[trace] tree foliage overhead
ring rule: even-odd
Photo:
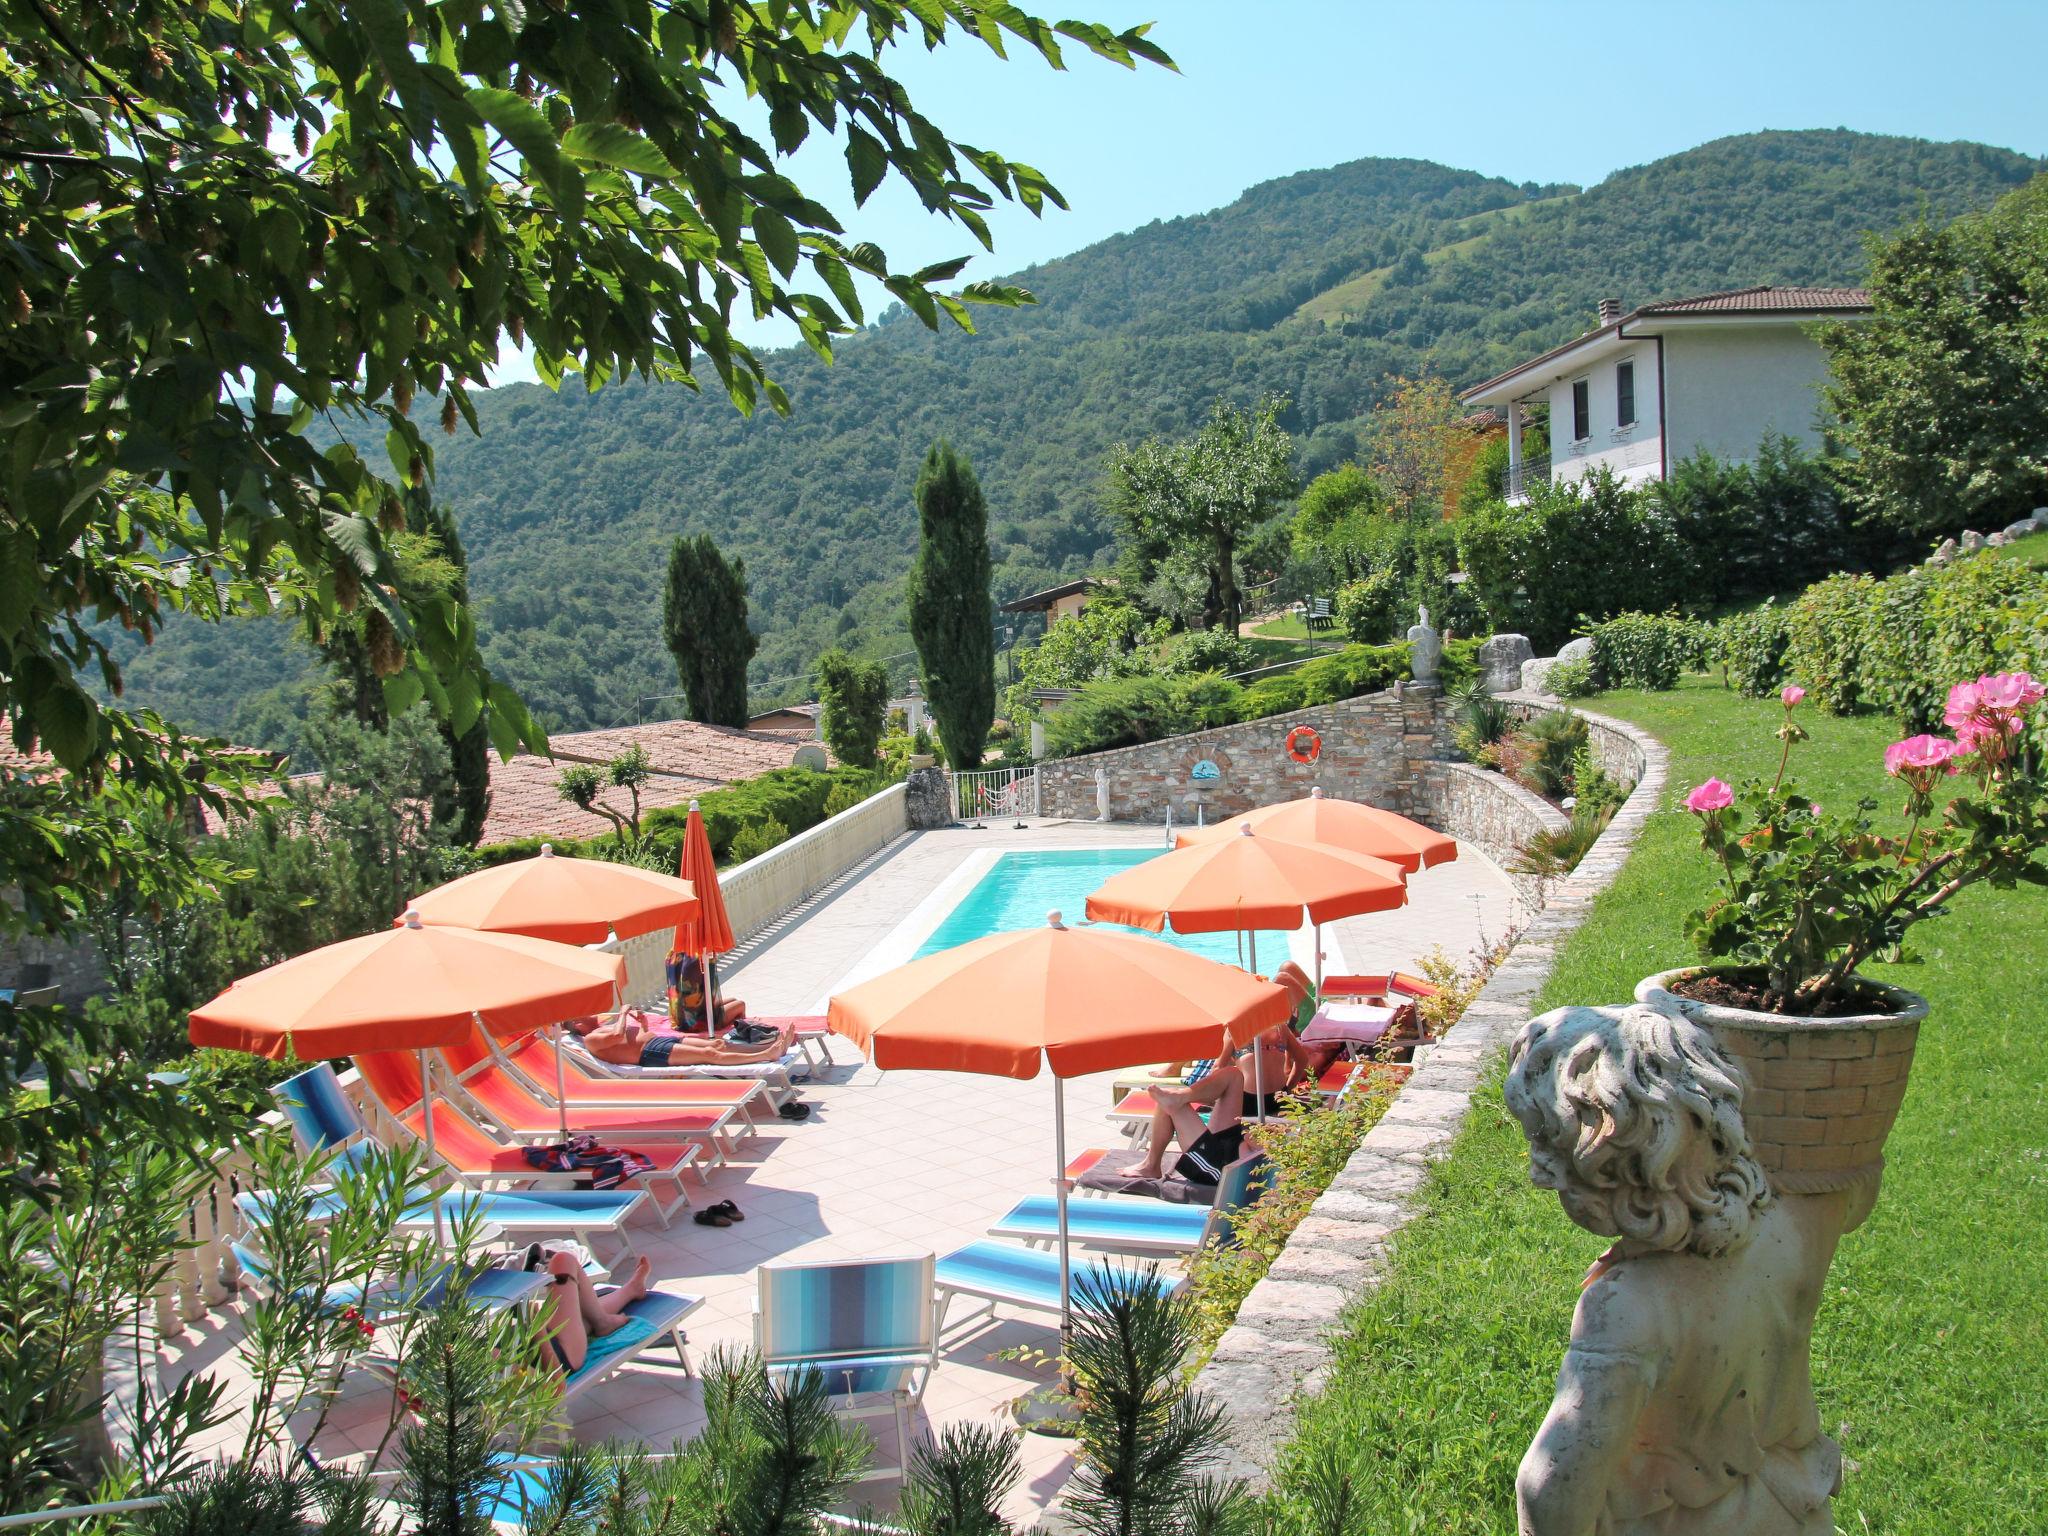
[[[919,551],[909,576],[908,621],[919,658],[922,687],[936,721],[948,764],[963,771],[977,768],[994,718],[994,604],[991,596],[986,501],[968,460],[942,438],[928,451],[914,494],[920,525]]]
[[[552,728],[610,723],[618,700],[671,689],[648,581],[678,531],[709,533],[747,563],[763,645],[752,670],[757,694],[790,697],[807,688],[814,655],[841,642],[879,654],[909,649],[899,586],[916,544],[910,496],[927,443],[943,434],[972,458],[988,492],[993,585],[998,600],[1109,567],[1116,551],[1098,499],[1106,455],[1120,441],[1194,432],[1214,399],[1285,394],[1302,478],[1371,454],[1363,420],[1394,376],[1433,371],[1460,388],[1587,329],[1603,295],[1635,302],[1760,282],[1853,283],[1865,275],[1864,232],[1981,209],[2040,169],[2040,161],[2001,150],[1831,131],[1740,135],[1628,170],[1589,190],[1531,186],[1415,161],[1365,160],[1266,182],[1212,212],[1155,223],[1015,274],[1040,300],[1033,308],[977,313],[977,335],[928,331],[904,310],[837,344],[832,369],[799,350],[773,360],[801,407],[791,418],[739,416],[683,388],[629,384],[593,395],[516,385],[477,396],[484,437],[448,439],[434,466],[472,556],[488,656]],[[185,640],[129,666],[135,693],[185,706],[193,719],[223,730],[238,724],[217,693],[273,718],[279,640],[256,633]]]
[[[728,561],[708,535],[677,537],[670,551],[663,607],[664,638],[687,699],[689,718],[710,724],[743,728],[748,720],[747,666],[759,643],[748,624],[748,583],[744,560]]]

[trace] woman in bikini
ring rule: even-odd
[[[649,1293],[650,1260],[642,1255],[628,1278],[609,1293],[599,1293],[574,1254],[559,1250],[546,1258],[545,1266],[554,1283],[549,1291],[548,1352],[564,1377],[572,1374],[587,1361],[591,1338],[606,1336],[629,1323],[624,1309]]]

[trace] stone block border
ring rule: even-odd
[[[1430,1166],[1446,1153],[1467,1115],[1473,1091],[1488,1061],[1510,1041],[1549,975],[1559,943],[1585,920],[1596,895],[1612,881],[1665,792],[1668,756],[1656,739],[1628,723],[1580,710],[1593,729],[1603,760],[1634,769],[1635,789],[1571,875],[1550,885],[1542,908],[1466,1012],[1430,1053],[1301,1224],[1247,1299],[1194,1384],[1225,1412],[1228,1448],[1222,1472],[1263,1485],[1274,1454],[1292,1435],[1299,1396],[1321,1390],[1332,1359],[1331,1334],[1345,1310],[1382,1283],[1390,1248],[1413,1215]],[[1503,696],[1527,712],[1565,708],[1545,696],[1523,692]]]

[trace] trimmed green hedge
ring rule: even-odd
[[[1730,685],[1751,697],[1766,696],[1787,683],[1797,683],[1831,713],[1887,712],[1909,730],[1939,729],[1947,684],[1987,673],[2020,670],[2048,672],[2048,574],[2019,561],[1977,556],[1942,567],[1918,566],[1881,581],[1866,575],[1838,575],[1813,585],[1782,609],[1764,608],[1724,620],[1716,633],[1719,656]]]
[[[826,805],[839,787],[852,787],[864,799],[894,780],[872,771],[840,766],[822,772],[792,767],[777,769],[721,789],[708,791],[697,797],[715,859],[724,865],[742,829],[775,820],[792,836],[826,819]],[[587,855],[613,840],[610,833],[584,840],[533,837],[483,846],[475,851],[480,866],[485,867],[537,854],[543,842],[551,843],[562,854]],[[672,867],[678,864],[688,809],[685,805],[654,810],[642,817],[642,831],[663,862]]]
[[[1410,647],[1402,643],[1382,646],[1352,646],[1317,657],[1290,672],[1267,678],[1245,687],[1214,674],[1180,677],[1144,676],[1101,680],[1084,687],[1047,717],[1047,749],[1050,756],[1064,757],[1144,743],[1223,725],[1247,721],[1383,690],[1410,674]],[[1480,641],[1460,641],[1446,647],[1444,674],[1450,682],[1453,652],[1467,675],[1474,671],[1473,657]]]

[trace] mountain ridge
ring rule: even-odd
[[[976,312],[977,334],[933,333],[898,311],[839,343],[831,369],[798,348],[773,357],[795,414],[740,419],[714,385],[698,397],[681,386],[616,382],[597,394],[516,384],[478,396],[484,436],[446,439],[437,462],[438,491],[459,518],[488,657],[552,729],[628,723],[677,686],[659,639],[660,575],[673,536],[703,530],[747,560],[761,645],[754,686],[799,677],[824,645],[849,642],[876,654],[903,650],[901,581],[916,543],[909,491],[928,441],[944,434],[972,456],[988,494],[998,597],[1096,567],[1113,543],[1096,501],[1102,456],[1116,441],[1190,429],[1215,397],[1284,393],[1305,474],[1358,452],[1357,423],[1392,375],[1430,368],[1463,385],[1585,329],[1601,296],[1637,302],[1758,282],[1845,284],[1860,274],[1863,235],[1888,231],[1925,209],[1943,218],[1984,206],[2043,167],[2012,151],[1824,130],[1772,131],[1723,139],[1615,173],[1590,189],[1522,184],[1418,160],[1362,159],[1260,182],[1223,207],[1148,224],[1014,274],[1041,299],[1031,310]],[[182,720],[266,745],[289,733],[308,664],[281,652],[276,624],[195,636],[188,625],[127,662],[129,694]],[[1329,315],[1303,313],[1318,297],[1380,273],[1368,292]]]

